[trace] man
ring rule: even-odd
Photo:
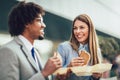
[[[43,17],[44,12],[41,6],[38,5],[34,3],[30,2],[26,3],[25,2],[21,2],[19,3],[13,7],[9,15],[8,23],[9,27],[9,32],[14,38],[13,40],[4,45],[0,48],[0,80],[44,80],[48,77],[47,76],[51,74],[56,70],[61,67],[61,62],[59,58],[55,56],[52,57],[47,60],[45,67],[41,69],[40,58],[38,53],[34,51],[33,44],[35,39],[43,39],[44,37],[44,28],[46,27],[43,21],[42,15]],[[30,54],[32,53],[32,55]],[[31,51],[32,49],[32,52]]]

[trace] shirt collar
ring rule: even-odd
[[[27,49],[28,51],[32,51],[31,50],[33,47],[34,46],[30,43],[31,42],[27,40],[24,36],[20,35],[18,37],[23,43]]]
[[[80,43],[79,50],[87,50],[88,52],[88,43],[83,45],[83,44]]]

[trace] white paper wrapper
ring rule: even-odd
[[[103,72],[111,70],[112,64],[108,63],[100,63],[102,64],[98,64],[91,66],[83,66],[73,67],[65,68],[61,68],[57,70],[53,73],[55,75],[59,73],[60,74],[65,74],[69,68],[70,69],[71,69],[73,73],[74,73],[78,76],[85,76],[92,75],[92,73],[103,73]]]

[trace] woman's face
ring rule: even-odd
[[[87,24],[86,23],[79,20],[76,20],[73,27],[73,32],[75,37],[78,41],[79,43],[83,44],[87,43],[89,34],[89,29]]]

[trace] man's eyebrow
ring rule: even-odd
[[[42,21],[43,21],[43,18],[41,17],[39,17],[35,19]]]

